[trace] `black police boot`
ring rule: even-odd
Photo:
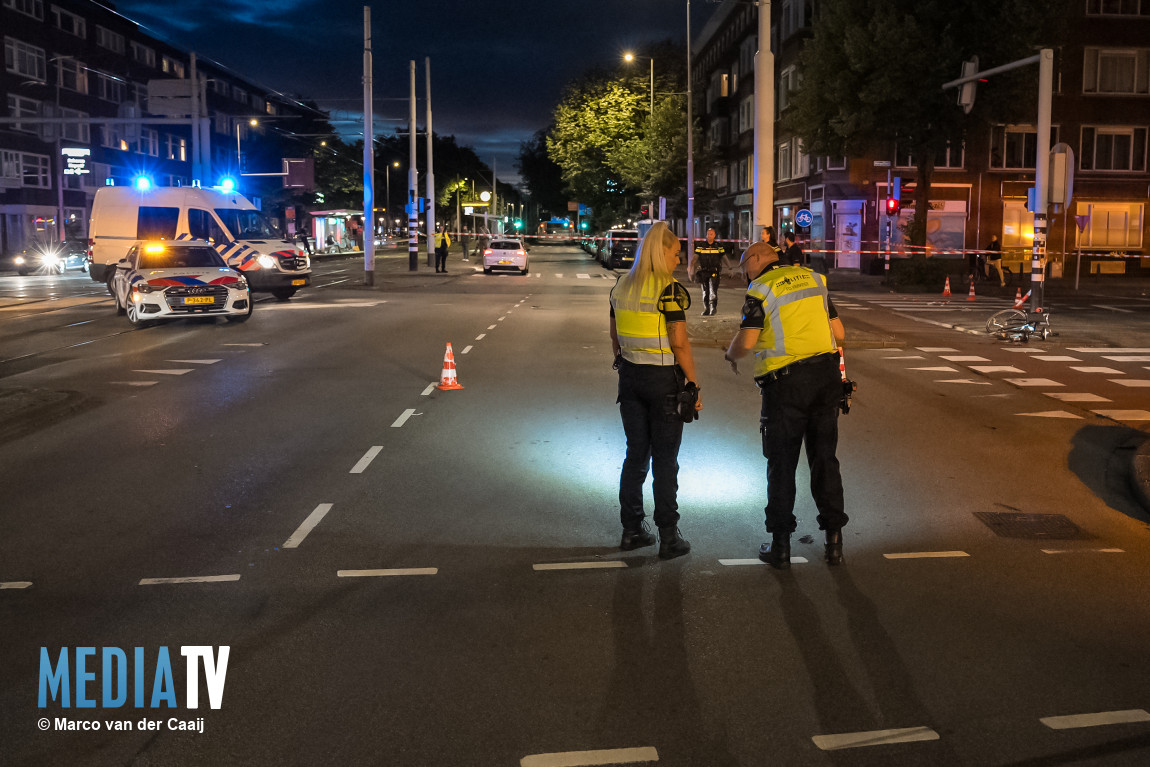
[[[653,536],[642,522],[640,527],[635,529],[624,529],[619,547],[622,551],[630,551],[655,544],[657,539]]]
[[[660,546],[658,555],[660,559],[672,559],[686,554],[690,551],[691,547],[689,542],[681,536],[677,526],[672,526],[668,527],[659,527]]]
[[[776,569],[790,569],[790,536],[786,533],[773,533],[771,543],[762,543],[758,559]]]
[[[843,554],[841,529],[826,530],[825,558],[829,565],[839,565],[843,563]]]

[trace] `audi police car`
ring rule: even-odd
[[[110,283],[118,314],[126,314],[129,322],[137,326],[155,320],[203,316],[224,316],[231,322],[242,322],[252,315],[253,304],[246,279],[229,267],[209,242],[193,240],[155,242],[138,242],[116,265]]]

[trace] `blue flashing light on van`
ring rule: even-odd
[[[133,180],[133,184],[136,189],[141,192],[146,192],[150,190],[152,186],[152,182],[150,178],[145,175],[138,175]]]
[[[231,193],[235,191],[237,187],[235,179],[228,177],[223,177],[220,181],[219,186],[220,190],[225,193]]]

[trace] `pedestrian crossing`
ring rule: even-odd
[[[955,294],[951,296],[931,295],[882,294],[842,292],[835,291],[832,296],[835,306],[860,311],[868,311],[876,307],[898,312],[918,314],[957,312],[985,313],[1013,307],[1015,303],[1014,298],[978,295],[972,302],[964,295]],[[1126,314],[1147,310],[1145,302],[1129,298],[1125,303],[1103,304],[1091,304],[1087,306],[1071,305],[1057,307],[1059,312],[1071,312],[1096,309]]]
[[[1146,389],[1150,389],[1150,355],[1144,348],[1077,347],[1059,350],[1046,347],[980,347],[977,354],[966,353],[955,347],[920,346],[909,349],[872,349],[865,352],[882,365],[907,371],[943,388],[995,387],[1011,389],[1002,396],[1025,392],[1038,392],[1061,406],[1053,409],[1026,410],[1013,414],[1022,417],[1081,419],[1096,416],[1142,428],[1150,424]],[[1106,359],[1107,365],[1090,364]]]

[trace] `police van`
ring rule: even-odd
[[[289,299],[300,288],[310,284],[311,266],[309,256],[292,242],[287,240],[255,206],[238,192],[194,187],[152,187],[143,184],[132,187],[100,187],[95,194],[89,231],[88,250],[89,273],[93,280],[108,284],[117,264],[136,242],[184,239],[207,240],[230,266],[242,274],[253,291],[269,292],[281,300]]]

